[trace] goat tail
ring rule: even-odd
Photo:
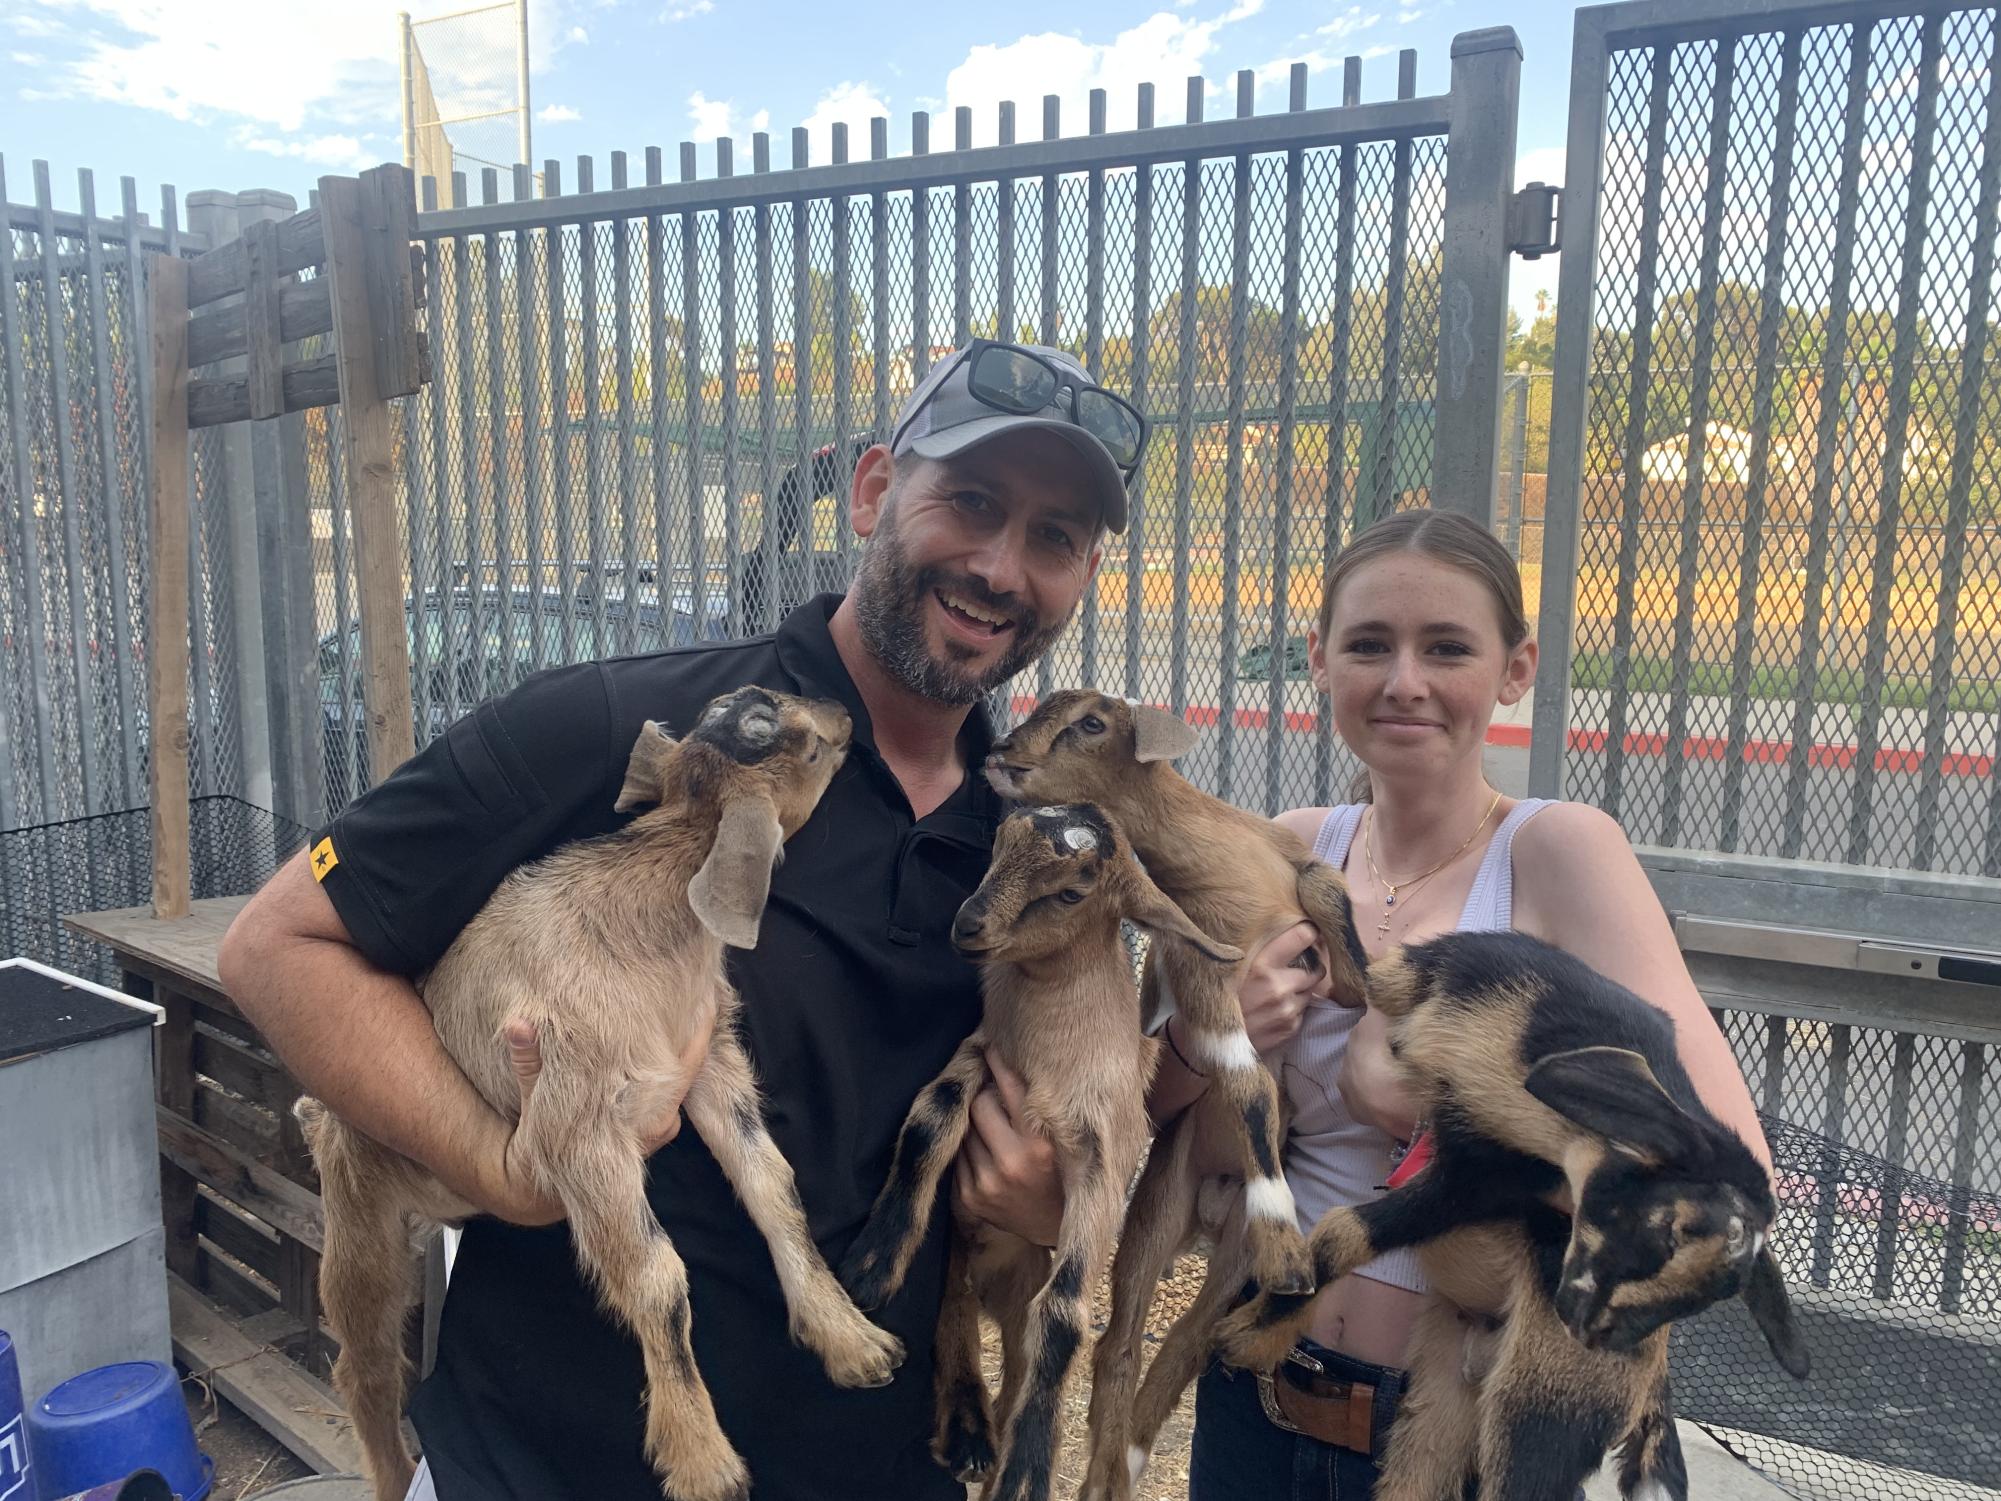
[[[837,1277],[861,1310],[878,1309],[898,1292],[927,1230],[942,1177],[955,1158],[968,1128],[971,1102],[986,1078],[983,1039],[977,1032],[962,1045],[943,1071],[918,1094],[899,1134],[889,1176],[865,1224],[843,1260]]]

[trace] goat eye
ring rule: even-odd
[[[1085,895],[1084,891],[1073,889],[1064,889],[1058,894],[1061,901],[1068,905],[1075,905],[1084,900]]]
[[[1087,715],[1078,721],[1079,727],[1089,734],[1096,735],[1104,732],[1105,725],[1101,718],[1095,715]]]

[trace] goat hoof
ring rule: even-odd
[[[896,1290],[891,1284],[888,1265],[873,1252],[856,1255],[852,1254],[841,1266],[837,1274],[837,1280],[858,1309],[869,1312],[878,1309],[890,1300]]]
[[[742,1460],[731,1453],[731,1464],[714,1466],[708,1473],[696,1473],[688,1466],[676,1471],[662,1483],[663,1495],[670,1501],[748,1501],[750,1490],[749,1474]]]
[[[997,1459],[991,1422],[982,1400],[983,1393],[963,1386],[942,1416],[932,1450],[935,1460],[963,1484],[972,1485],[984,1482],[993,1472]]]
[[[859,1328],[822,1350],[823,1357],[830,1379],[838,1386],[854,1389],[880,1388],[890,1384],[907,1354],[900,1340],[864,1320],[858,1320]]]

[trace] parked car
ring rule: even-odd
[[[1240,679],[1254,681],[1270,681],[1273,659],[1272,645],[1269,641],[1255,643],[1241,652],[1237,664],[1237,675]],[[1292,635],[1284,642],[1283,675],[1286,681],[1311,681],[1308,641],[1304,635]]]
[[[730,606],[719,588],[700,609],[691,581],[674,581],[663,596],[648,564],[629,597],[622,582],[609,582],[602,605],[607,635],[599,641],[597,586],[606,572],[595,573],[566,597],[560,588],[462,584],[405,601],[419,743],[428,742],[480,701],[507,692],[541,668],[627,652],[643,653],[727,638]],[[347,626],[345,660],[340,632],[330,632],[319,640],[318,659],[328,807],[341,807],[353,794],[356,766],[366,767],[368,752],[362,708],[360,624]]]

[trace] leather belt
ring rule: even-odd
[[[1279,1428],[1365,1455],[1372,1455],[1376,1390],[1372,1384],[1336,1380],[1325,1375],[1317,1362],[1297,1352],[1291,1352],[1276,1372],[1257,1372],[1260,1400],[1267,1418]]]

